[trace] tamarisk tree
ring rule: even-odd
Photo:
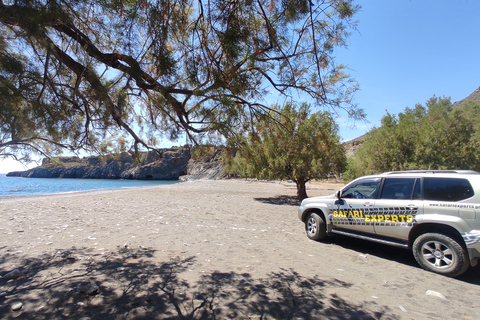
[[[355,25],[353,18],[358,7],[349,0],[104,0],[1,0],[0,5],[0,157],[12,156],[19,159],[33,152],[47,155],[64,150],[110,151],[113,147],[124,149],[155,148],[161,138],[174,140],[184,133],[192,141],[200,141],[212,133],[227,136],[236,128],[268,111],[265,97],[273,95],[287,100],[300,93],[317,105],[335,112],[345,111],[350,117],[362,116],[362,111],[351,103],[352,94],[357,88],[356,83],[345,74],[333,58],[333,48],[344,45],[349,32]]]
[[[311,114],[311,109],[308,104],[304,103],[298,107],[292,104],[287,104],[281,108],[275,106],[267,118],[254,124],[254,128],[238,145],[240,146],[233,162],[230,162],[226,169],[233,173],[237,173],[244,177],[253,177],[261,179],[270,179],[291,180],[296,183],[298,200],[307,199],[306,184],[309,180],[326,178],[345,172],[347,161],[344,147],[340,142],[337,125],[331,115],[327,112],[318,112]]]

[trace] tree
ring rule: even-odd
[[[349,0],[279,0],[263,1],[241,0],[214,0],[206,2],[201,0],[30,0],[9,1],[0,1],[0,89],[2,108],[0,116],[0,156],[17,156],[34,151],[47,155],[64,149],[106,151],[119,144],[124,150],[128,140],[132,149],[156,147],[159,138],[177,139],[182,132],[194,142],[212,133],[230,136],[232,127],[238,127],[269,110],[264,99],[268,92],[291,100],[293,94],[301,93],[316,104],[336,112],[344,109],[350,116],[364,117],[363,112],[350,102],[357,85],[343,71],[343,66],[336,64],[333,58],[333,48],[344,45],[349,29],[356,27],[353,17],[358,8]]]
[[[435,169],[463,169],[480,170],[480,165],[478,151],[478,146],[475,142],[475,137],[478,137],[480,133],[480,105],[474,103],[470,103],[459,109],[453,109],[449,99],[442,99],[432,98],[427,102],[428,114],[422,123],[421,133],[415,149],[415,158],[416,162],[420,168]]]
[[[300,201],[307,197],[306,183],[313,179],[323,179],[345,171],[346,165],[346,157],[344,148],[340,142],[337,125],[329,113],[320,111],[311,114],[309,105],[304,103],[297,108],[292,104],[286,104],[282,109],[275,105],[269,115],[264,121],[259,121],[254,124],[254,128],[241,143],[235,158],[235,168],[242,177],[254,177],[260,179],[272,179],[293,180],[297,187],[297,196]]]
[[[345,175],[345,179],[352,179],[362,175],[388,171],[415,169],[463,169],[480,170],[480,165],[478,153],[480,130],[480,105],[472,102],[466,104],[462,107],[454,109],[449,98],[439,98],[434,96],[426,102],[426,108],[418,103],[413,109],[407,108],[397,116],[388,113],[382,119],[380,127],[372,129],[368,134],[363,145],[349,162],[348,170]]]

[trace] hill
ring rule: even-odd
[[[358,148],[362,146],[367,134],[365,134],[361,136],[351,140],[347,141],[343,143],[344,147],[345,147],[346,153],[347,158],[353,157],[356,153],[358,149]]]
[[[466,102],[471,101],[475,102],[480,104],[480,87],[479,87],[471,94],[464,99],[456,102],[453,104],[453,108],[459,108],[463,106]]]

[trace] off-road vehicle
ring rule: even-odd
[[[319,241],[330,235],[339,234],[411,249],[416,260],[424,269],[448,276],[454,277],[463,273],[471,266],[475,266],[480,258],[480,173],[473,171],[416,170],[391,172],[361,177],[351,182],[331,196],[308,198],[302,201],[298,213],[300,220],[304,222],[307,235],[310,239]]]

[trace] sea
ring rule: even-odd
[[[0,198],[5,197],[48,194],[65,193],[96,190],[108,189],[137,188],[153,186],[180,183],[179,181],[153,180],[124,180],[102,179],[69,179],[59,178],[55,179],[43,178],[34,178],[8,177],[4,174],[0,174]]]

